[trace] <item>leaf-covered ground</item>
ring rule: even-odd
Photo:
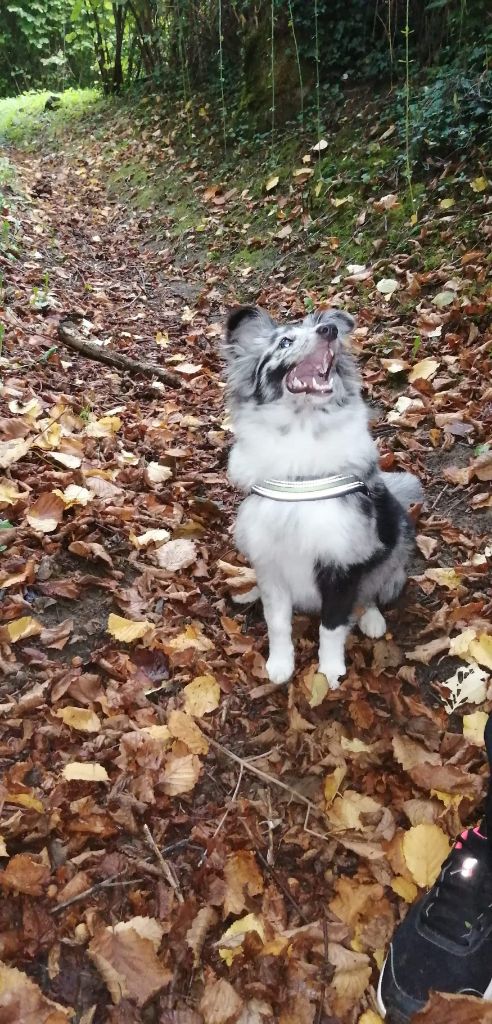
[[[490,192],[481,165],[434,161],[419,192],[419,217],[411,219],[401,181],[375,160],[392,133],[374,111],[359,129],[373,141],[363,150],[357,137],[333,176],[318,180],[317,157],[307,145],[276,175],[267,163],[239,187],[233,160],[216,169],[148,108],[140,118],[119,107],[86,117],[69,133],[39,135],[35,148],[11,150],[3,164],[1,274],[4,325],[0,419],[1,611],[0,756],[0,1021],[104,1024],[378,1024],[374,988],[392,930],[422,887],[431,884],[456,832],[479,815],[487,778],[483,741],[492,655],[490,635],[490,419]],[[230,595],[252,578],[235,553],[230,532],[238,497],[227,484],[225,470],[231,436],[224,408],[218,344],[226,308],[240,297],[258,300],[277,316],[298,316],[320,301],[343,305],[359,317],[355,338],[384,469],[412,468],[426,485],[426,506],[415,510],[418,547],[409,584],[384,639],[373,643],[354,632],[349,642],[349,673],[339,692],[330,695],[316,673],[316,624],[297,618],[297,674],[291,687],[276,689],[265,679],[265,627],[258,609],[236,610]],[[60,342],[57,325],[67,316],[92,343],[171,369],[179,381],[175,388],[82,358]],[[458,1000],[452,1021],[482,1020],[473,1000]],[[449,1004],[437,999],[426,1024],[451,1019]],[[141,202],[150,177],[160,186]]]

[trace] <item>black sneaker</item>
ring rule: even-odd
[[[489,785],[485,820],[480,827],[463,832],[443,865],[438,879],[427,895],[413,905],[395,933],[380,977],[377,996],[379,1012],[391,1024],[408,1024],[412,1016],[425,1005],[431,991],[477,996],[492,1001],[492,843],[486,835],[492,836],[492,785]],[[485,732],[487,755],[492,766],[492,716],[489,716]]]

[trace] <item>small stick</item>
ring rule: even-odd
[[[57,905],[51,909],[51,913],[55,915],[72,905],[83,900],[97,892],[104,889],[113,887],[133,885],[143,881],[143,879],[133,879],[125,880],[121,879],[119,875],[116,874],[106,879],[96,883],[93,886]]]
[[[264,856],[259,849],[256,844],[254,836],[246,821],[242,818],[242,824],[250,839],[257,857],[264,868],[270,875],[278,889],[281,891],[287,900],[305,924],[310,924],[309,920],[301,909],[288,889],[284,884],[273,867]]]
[[[156,857],[161,868],[164,876],[173,889],[179,902],[184,904],[184,899],[180,889],[178,881],[169,863],[165,860],[154,839],[147,825],[144,824],[143,829],[145,838],[148,845],[151,849]]]
[[[154,376],[169,386],[175,388],[182,385],[178,375],[156,365],[138,361],[120,353],[109,352],[96,345],[87,342],[76,332],[73,324],[68,319],[59,323],[58,334],[64,344],[88,358],[122,370],[145,375],[150,377]]]
[[[225,811],[218,825],[213,834],[213,839],[217,836],[223,825],[232,807],[236,801],[243,775],[243,767],[241,764],[239,775],[233,794]]]
[[[272,776],[254,766],[248,761],[240,757],[218,742],[207,736],[207,739],[210,745],[224,754],[225,756],[239,764],[245,770],[257,776],[270,785],[274,785],[288,793],[292,797],[302,802],[314,813],[318,813],[316,806],[306,797],[293,788]]]

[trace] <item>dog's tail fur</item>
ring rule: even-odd
[[[422,486],[417,477],[410,473],[406,472],[387,473],[383,472],[382,474],[384,482],[387,488],[406,510],[410,505],[422,502],[424,494]]]

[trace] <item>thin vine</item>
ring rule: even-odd
[[[271,67],[270,71],[271,75],[271,94],[272,98],[271,115],[271,141],[272,153],[273,155],[275,136],[275,57],[274,34],[275,25],[274,6],[274,0],[271,0]]]
[[[223,48],[222,17],[222,0],[218,0],[218,22],[219,44],[219,74],[220,80],[221,110],[224,148],[224,154],[227,150],[226,113],[225,104],[224,79]]]
[[[289,20],[289,26],[291,26],[295,50],[300,89],[300,121],[302,128],[304,125],[304,89],[300,56],[296,32],[295,29],[294,19],[291,0],[288,0]]]
[[[316,74],[316,105],[318,156],[318,167],[321,174],[321,127],[320,104],[320,64],[319,41],[319,21],[318,0],[314,0],[314,13],[315,35],[315,52]]]
[[[408,188],[413,209],[414,203],[414,196],[412,184],[412,172],[410,156],[410,72],[409,49],[409,37],[410,33],[409,20],[409,12],[410,0],[406,0],[406,20],[405,27],[403,31],[405,38],[405,143],[405,151],[406,173]]]

